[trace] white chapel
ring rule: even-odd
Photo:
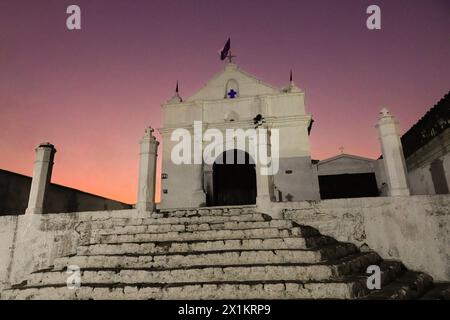
[[[183,99],[178,92],[166,103],[162,105],[163,113],[163,127],[159,129],[163,142],[162,163],[161,208],[193,207],[231,205],[254,204],[261,201],[286,201],[315,200],[320,199],[317,168],[311,163],[309,134],[312,124],[312,117],[306,113],[304,99],[305,93],[296,86],[292,80],[286,88],[279,89],[258,79],[244,71],[236,63],[228,62],[222,71],[209,80],[204,87],[190,97]],[[275,174],[263,177],[257,169],[258,164],[250,160],[247,164],[225,165],[217,161],[212,164],[203,163],[187,164],[175,164],[171,159],[171,152],[178,142],[171,139],[173,131],[181,127],[193,133],[195,122],[201,122],[203,131],[213,128],[222,131],[231,128],[247,130],[260,124],[269,131],[277,129],[279,136],[279,168]],[[240,150],[236,148],[228,148],[225,140],[223,148],[226,157],[231,153],[237,154],[242,153],[249,159],[248,150]],[[193,158],[195,152],[204,152],[191,148]],[[271,152],[270,142],[267,149]]]

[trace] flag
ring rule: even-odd
[[[229,37],[226,43],[220,53],[220,59],[223,60],[228,56],[230,49],[230,39]]]

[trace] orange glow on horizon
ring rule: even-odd
[[[315,120],[311,133],[311,158],[320,160],[339,154],[341,145],[347,153],[375,159],[381,154],[375,126],[380,108],[385,105],[399,119],[403,132],[416,122],[450,89],[450,44],[448,37],[450,22],[446,5],[437,1],[415,1],[405,10],[405,3],[379,0],[383,10],[383,28],[377,32],[367,30],[364,18],[367,2],[356,0],[348,0],[336,6],[324,1],[287,1],[282,5],[277,1],[266,1],[256,11],[254,1],[229,1],[240,10],[225,10],[213,1],[200,1],[194,5],[189,1],[161,1],[156,4],[150,1],[77,0],[83,12],[82,30],[68,31],[65,24],[67,1],[3,1],[0,6],[1,39],[0,56],[0,168],[31,176],[36,145],[49,141],[57,148],[52,182],[109,198],[132,204],[136,202],[138,178],[139,142],[146,127],[161,128],[163,123],[161,105],[173,96],[177,80],[182,98],[192,95],[224,67],[216,52],[231,35],[232,51],[239,67],[265,82],[281,88],[288,84],[290,69],[297,86],[305,91],[306,112]],[[160,199],[162,145],[158,149],[157,186],[156,201]]]

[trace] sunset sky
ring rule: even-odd
[[[338,154],[341,144],[347,153],[374,158],[379,156],[380,148],[374,126],[381,106],[387,106],[398,118],[404,132],[450,90],[450,1],[368,1],[352,0],[338,1],[186,0],[182,1],[124,0],[0,0],[0,168],[28,175],[32,174],[35,146],[47,140],[57,147],[52,182],[130,203],[136,200],[139,142],[147,125],[159,128],[162,123],[161,105],[173,95],[176,81],[180,82],[180,93],[184,98],[191,95],[224,66],[217,53],[229,36],[232,40],[232,52],[237,55],[236,62],[242,69],[277,87],[285,86],[289,79],[289,69],[293,70],[295,84],[306,91],[306,108],[315,120],[311,135],[312,158],[323,159]],[[66,27],[66,7],[71,4],[80,5],[82,12],[82,31],[69,31]],[[382,30],[371,31],[366,28],[366,8],[371,4],[380,5],[382,15]]]

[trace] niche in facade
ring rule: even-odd
[[[231,99],[239,97],[239,88],[238,83],[235,79],[231,79],[227,81],[227,82],[225,90],[225,98],[227,99]]]

